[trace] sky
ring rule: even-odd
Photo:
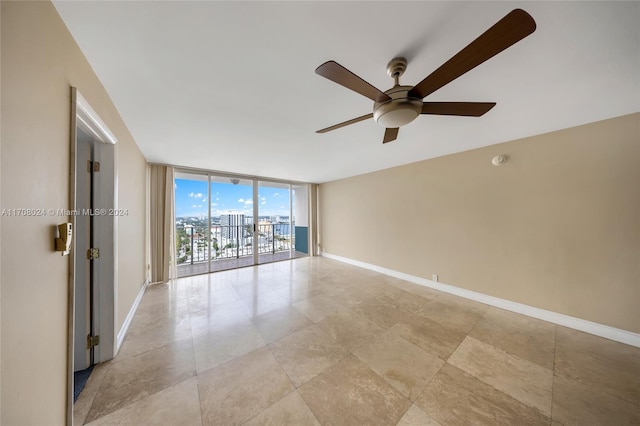
[[[241,213],[247,216],[253,216],[253,206],[254,200],[252,200],[253,191],[251,183],[247,184],[240,183],[236,185],[229,183],[212,182],[211,189],[211,197],[209,197],[206,181],[175,179],[175,195],[176,217],[208,216],[208,203],[211,203],[211,213],[212,217],[227,213]],[[289,190],[285,188],[273,188],[265,186],[259,186],[259,216],[289,216],[290,212],[289,203]]]

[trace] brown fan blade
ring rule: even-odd
[[[386,128],[383,140],[383,144],[396,140],[398,134],[399,128]]]
[[[360,94],[374,101],[380,102],[392,100],[389,96],[362,79],[350,71],[334,61],[329,61],[319,66],[315,71],[317,74]]]
[[[495,106],[497,103],[487,102],[425,102],[424,101],[421,114],[447,115],[462,116],[469,116],[478,117],[483,115]]]
[[[325,133],[342,127],[362,121],[369,119],[373,117],[373,114],[369,114],[349,120],[332,126],[316,131],[316,133]]]
[[[516,43],[535,31],[536,23],[528,13],[520,9],[515,9],[508,14],[441,66],[424,79],[408,92],[410,97],[423,98],[430,94]]]

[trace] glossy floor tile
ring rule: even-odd
[[[535,408],[546,416],[551,417],[551,400],[553,375],[552,371],[529,361],[507,353],[500,349],[467,336],[458,348],[449,359],[448,363],[492,386],[497,389],[528,406]]]
[[[509,353],[528,360],[548,369],[553,369],[556,332],[556,325],[544,321],[496,308],[491,306],[480,320],[469,335],[481,341],[500,348]]]
[[[594,424],[609,425],[640,425],[640,406],[627,402],[608,393],[597,386],[590,386],[579,381],[570,379],[558,373],[554,380],[553,417],[558,423],[566,426]]]
[[[316,325],[312,325],[269,345],[271,351],[294,384],[298,387],[310,380],[347,355],[348,351],[327,335]]]
[[[280,426],[285,425],[308,426],[320,426],[320,424],[303,399],[297,391],[293,391],[279,401],[264,410],[249,420],[243,425],[258,426]]]
[[[415,345],[401,337],[392,331],[387,331],[354,351],[354,355],[370,367],[375,372],[412,401],[416,399],[443,364],[442,360],[424,351]]]
[[[160,348],[169,344],[180,340],[191,339],[191,322],[189,313],[187,309],[183,309],[178,312],[168,312],[162,316],[163,308],[156,306],[150,307],[146,306],[141,308],[132,322],[128,330],[127,335],[119,352],[119,359],[136,355],[155,349]]]
[[[442,426],[437,421],[432,418],[414,404],[401,419],[397,426]]]
[[[638,349],[616,342],[563,327],[558,327],[556,351],[556,369],[557,373],[571,379],[576,380],[633,404],[638,404],[640,400],[640,357]]]
[[[86,419],[89,422],[128,405],[133,402],[194,376],[196,372],[195,367],[193,345],[191,339],[167,345],[132,357],[121,359],[116,359],[110,362],[101,385],[94,399]]]
[[[318,322],[330,315],[335,313],[344,312],[346,309],[333,298],[323,294],[319,294],[303,300],[298,301],[292,305],[313,322]]]
[[[300,393],[318,419],[321,424],[342,425],[349,425],[396,424],[412,404],[407,398],[370,369],[363,362],[350,355],[298,389]]]
[[[272,343],[312,324],[303,314],[292,306],[287,306],[268,313],[254,317],[253,322],[263,338],[268,343]]]
[[[383,332],[383,328],[369,321],[353,312],[345,311],[330,315],[321,320],[317,324],[322,330],[347,349],[352,352],[357,348],[370,341],[377,335]]]
[[[226,364],[205,372],[198,377],[203,425],[236,424],[241,424],[252,417],[281,399],[295,388],[293,384],[270,351],[266,348],[262,348],[233,360]]]
[[[256,328],[250,323],[246,324],[239,324],[205,334],[194,339],[194,349],[197,372],[200,373],[264,346],[265,342]]]
[[[447,294],[443,294],[421,307],[416,313],[428,319],[453,331],[464,333],[469,333],[479,321],[485,312],[488,310],[489,306],[473,301]]]
[[[390,328],[405,339],[413,343],[424,350],[446,361],[449,356],[453,353],[467,335],[465,332],[458,331],[431,320],[417,313],[415,313],[403,319]]]
[[[147,288],[116,359],[97,366],[74,407],[74,424],[117,425],[405,425],[640,425],[640,349],[492,307],[333,260],[317,257],[300,259],[180,279]]]
[[[197,378],[193,377],[135,402],[119,410],[113,412],[88,424],[93,426],[104,425],[115,425],[124,423],[141,425],[145,424],[163,426],[172,426],[176,425],[193,426],[202,424]]]
[[[104,378],[109,365],[109,363],[102,363],[95,366],[85,386],[74,405],[73,410],[73,421],[74,425],[84,425],[86,418]]]
[[[542,414],[537,410],[512,398],[504,393],[476,378],[447,363],[442,368],[416,401],[416,405],[441,424],[446,425],[518,425],[549,425],[550,419]]]

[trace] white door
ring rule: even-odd
[[[77,138],[77,181],[76,194],[77,210],[75,228],[76,271],[74,341],[74,371],[80,371],[86,369],[92,364],[91,351],[87,349],[87,336],[91,334],[92,322],[92,292],[91,261],[87,259],[86,253],[91,246],[91,217],[85,213],[92,208],[92,174],[89,169],[93,161],[93,143],[90,137],[82,129],[78,127]]]

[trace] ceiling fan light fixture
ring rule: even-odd
[[[408,97],[406,97],[406,89],[399,94],[388,91],[388,94],[394,99],[384,103],[376,103],[373,114],[376,122],[386,128],[398,128],[410,123],[418,117],[422,111],[422,100]],[[399,95],[401,97],[395,97]]]
[[[411,105],[407,104],[407,105],[396,106],[393,108],[378,108],[374,114],[374,118],[376,122],[386,128],[398,128],[410,123],[420,115],[420,111],[415,108]]]

